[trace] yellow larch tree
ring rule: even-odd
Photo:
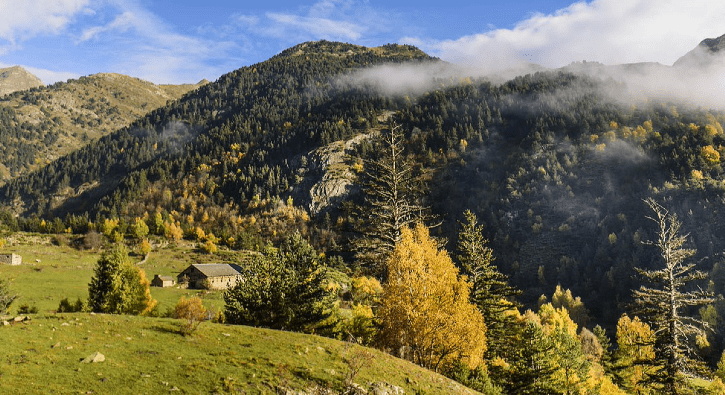
[[[637,317],[630,319],[626,314],[621,316],[618,322],[616,335],[618,347],[616,354],[617,363],[616,370],[624,389],[636,394],[649,394],[651,389],[646,384],[648,377],[655,370],[652,366],[655,356],[654,346],[655,340],[654,331]]]
[[[465,276],[461,276],[446,251],[438,248],[436,241],[430,237],[428,229],[423,224],[418,224],[412,229],[403,227],[400,239],[386,261],[388,280],[384,285],[378,315],[382,323],[380,340],[383,346],[391,350],[404,350],[405,356],[420,365],[435,371],[451,363],[460,361],[472,369],[482,364],[482,356],[486,349],[486,328],[482,315],[475,306],[469,302],[470,284]]]

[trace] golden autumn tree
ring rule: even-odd
[[[451,363],[460,361],[472,369],[480,366],[486,347],[486,328],[482,315],[475,306],[469,302],[470,285],[466,277],[459,276],[458,270],[445,250],[439,249],[435,240],[430,237],[428,229],[423,224],[418,224],[412,229],[403,227],[400,239],[386,261],[388,280],[383,289],[378,316],[382,322],[381,339],[382,345],[392,350],[404,350],[405,356],[422,366],[435,371]]]
[[[636,316],[631,320],[625,313],[618,321],[616,334],[618,347],[616,354],[616,364],[615,368],[618,380],[622,388],[632,393],[643,394],[651,393],[647,382],[649,375],[653,373],[652,364],[655,358],[655,335],[653,330]]]
[[[583,351],[582,344],[577,335],[578,326],[571,318],[566,308],[562,307],[557,308],[548,303],[541,306],[538,313],[544,333],[551,339],[553,345],[554,363],[556,367],[551,378],[558,388],[565,394],[577,394],[586,392],[587,388],[591,365]]]

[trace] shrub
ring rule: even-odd
[[[103,246],[103,242],[102,235],[95,231],[90,231],[85,234],[83,241],[83,247],[88,250],[95,250]]]
[[[56,234],[53,238],[53,244],[57,245],[58,246],[66,246],[69,244],[69,240],[67,236],[62,234]]]
[[[85,302],[78,298],[75,303],[71,303],[68,298],[65,298],[60,301],[57,311],[58,313],[67,312],[80,312],[85,310],[86,306]]]
[[[192,297],[188,299],[182,297],[174,308],[173,317],[179,319],[183,320],[180,326],[180,331],[184,336],[189,335],[196,331],[200,323],[207,318],[207,312],[202,303],[201,299],[197,297]]]

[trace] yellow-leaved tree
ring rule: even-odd
[[[653,374],[657,368],[653,366],[655,358],[655,334],[648,324],[642,322],[636,315],[632,320],[625,314],[620,317],[617,326],[617,340],[618,348],[616,352],[617,362],[616,371],[623,388],[631,393],[644,394],[649,394],[654,391],[646,383],[648,376]]]
[[[470,285],[465,276],[461,276],[446,251],[438,248],[436,241],[430,237],[428,229],[420,223],[414,229],[403,228],[400,239],[386,261],[388,280],[383,289],[378,315],[382,322],[381,341],[384,347],[399,352],[419,365],[435,371],[459,360],[473,370],[480,365],[486,348],[486,328],[482,315],[475,306],[469,302]]]

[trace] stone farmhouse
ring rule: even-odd
[[[179,284],[185,284],[189,288],[198,289],[221,290],[233,287],[242,277],[241,273],[242,269],[238,265],[232,264],[193,264],[177,275],[177,280]]]
[[[176,280],[171,276],[160,276],[162,275],[155,274],[153,279],[151,281],[151,286],[160,287],[171,287],[175,285],[176,284]]]
[[[0,254],[0,264],[13,265],[21,265],[22,263],[22,257],[19,255],[13,253],[11,254]]]

